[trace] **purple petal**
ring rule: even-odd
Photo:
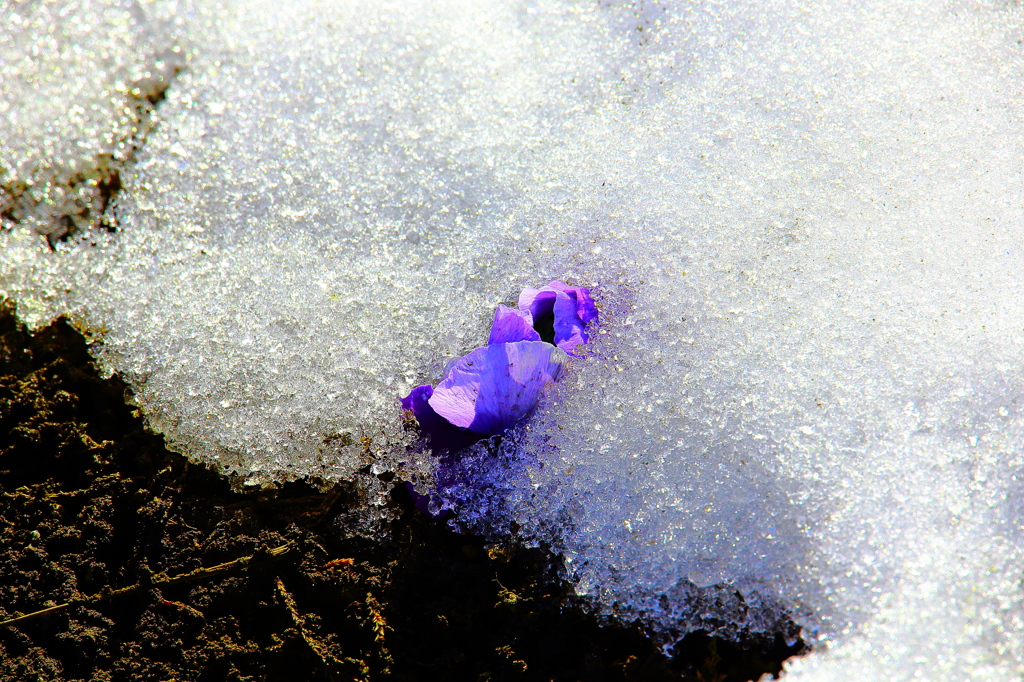
[[[520,296],[519,308],[530,313],[535,322],[549,315],[553,316],[554,343],[571,355],[577,345],[589,343],[589,337],[585,330],[586,325],[597,320],[598,314],[595,303],[587,288],[573,287],[556,280],[542,289],[525,288]]]
[[[461,359],[434,391],[428,403],[436,413],[453,424],[481,434],[496,434],[507,430],[533,409],[546,386],[559,378],[565,359],[565,353],[542,341],[522,341],[512,343],[496,344],[474,350]]]
[[[434,411],[429,402],[434,390],[431,385],[427,384],[416,387],[406,398],[401,398],[400,402],[403,408],[412,411],[419,424],[421,433],[429,439],[431,447],[437,451],[453,451],[472,444],[480,439],[480,435],[455,426]]]
[[[400,398],[400,402],[403,408],[408,410],[412,410],[417,419],[420,419],[421,414],[423,407],[433,392],[433,387],[429,384],[424,384],[414,388],[408,396],[404,398]]]
[[[588,343],[589,338],[584,329],[585,325],[576,313],[577,308],[576,301],[565,294],[560,294],[556,297],[553,309],[554,317],[554,341],[557,346],[571,355],[577,345]]]
[[[539,318],[552,313],[554,303],[558,290],[548,287],[537,289],[529,287],[524,288],[519,298],[518,305],[521,310],[529,312],[535,322]]]
[[[496,311],[487,345],[523,341],[540,341],[540,335],[533,327],[533,316],[527,311],[514,309],[500,304]]]
[[[587,288],[570,286],[556,280],[549,283],[548,287],[562,291],[572,297],[576,302],[576,314],[585,325],[598,320],[598,313],[595,302]]]

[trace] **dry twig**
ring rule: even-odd
[[[155,586],[163,586],[208,578],[249,564],[262,553],[257,553],[210,567],[196,569],[192,571],[174,576],[159,574],[144,582],[137,583],[131,586],[114,590],[106,590],[94,595],[75,597],[65,603],[52,606],[27,614],[17,616],[0,622],[0,627],[10,626],[55,612],[76,604],[89,604],[125,595]],[[265,551],[262,555],[271,558],[277,558],[286,553],[292,544],[290,543]]]

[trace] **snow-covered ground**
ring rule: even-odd
[[[425,2],[7,2],[0,11],[0,293],[17,301],[22,319],[37,326],[64,312],[94,340],[98,359],[128,380],[145,415],[178,449],[256,482],[294,476],[348,477],[369,463],[407,475],[431,463],[410,461],[396,399],[484,341],[495,305],[554,278],[592,288],[603,314],[590,357],[575,362],[532,420],[506,441],[522,465],[499,469],[481,457],[476,474],[503,492],[499,502],[480,495],[460,512],[466,525],[509,526],[561,548],[580,590],[609,612],[640,616],[668,629],[724,620],[725,634],[772,629],[783,610],[802,624],[816,651],[790,665],[787,680],[1016,680],[1024,676],[1024,251],[1024,8],[1017,2]],[[691,601],[702,586],[724,585],[747,601]]]

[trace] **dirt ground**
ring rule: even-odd
[[[347,535],[334,520],[359,500],[356,489],[340,485],[324,492],[304,482],[239,494],[224,478],[169,451],[125,402],[126,388],[116,377],[105,381],[94,372],[83,338],[61,321],[32,336],[17,326],[10,306],[0,303],[0,622],[0,679],[23,682],[70,680],[110,681],[403,680],[698,680],[702,682],[757,680],[763,672],[777,673],[783,660],[802,649],[779,640],[748,642],[745,647],[697,634],[688,637],[672,659],[662,655],[637,624],[601,622],[580,606],[562,577],[557,560],[541,550],[487,545],[481,538],[458,534],[417,512],[401,487],[394,490],[393,503],[401,513],[385,543]]]

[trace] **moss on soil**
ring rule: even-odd
[[[181,681],[332,680],[700,680],[704,682],[758,679],[763,672],[777,673],[783,660],[801,650],[777,640],[737,645],[700,634],[688,636],[674,658],[664,657],[636,624],[602,623],[576,603],[555,559],[540,549],[489,546],[480,538],[458,534],[418,513],[399,487],[392,502],[402,513],[386,542],[347,536],[333,520],[358,501],[355,489],[340,484],[325,492],[300,481],[272,490],[238,493],[220,476],[169,451],[125,402],[126,388],[117,378],[100,379],[80,335],[61,321],[32,336],[18,326],[9,305],[0,307],[0,621],[67,603],[48,614],[0,627],[0,680]],[[169,583],[169,578],[196,571],[186,580]],[[239,560],[219,571],[200,570]]]

